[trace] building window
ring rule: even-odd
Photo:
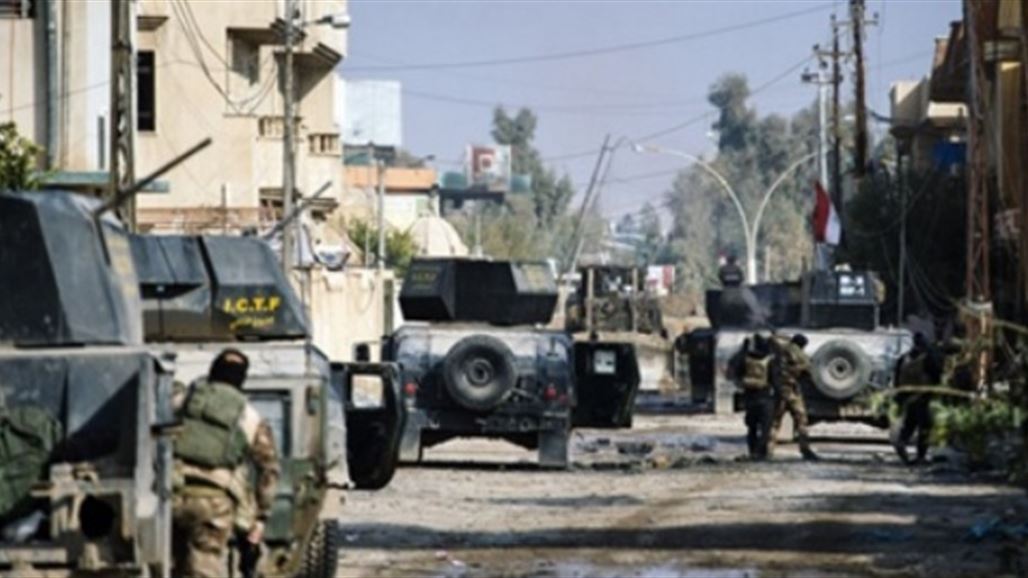
[[[155,72],[153,51],[138,51],[137,56],[137,109],[136,113],[137,129],[141,131],[155,131],[156,125]]]
[[[231,46],[231,69],[236,73],[246,79],[251,86],[255,85],[260,82],[260,54],[259,45],[238,37],[232,39]]]

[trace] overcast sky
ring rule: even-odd
[[[455,169],[447,163],[460,160],[466,143],[488,143],[493,106],[531,106],[539,116],[536,145],[558,171],[567,171],[583,190],[596,156],[578,154],[598,149],[606,133],[634,138],[686,124],[684,128],[653,138],[651,142],[695,154],[711,152],[710,118],[696,118],[712,110],[704,98],[709,85],[727,71],[745,73],[752,89],[779,78],[751,100],[760,112],[792,113],[816,99],[816,89],[798,80],[805,64],[813,70],[812,45],[830,45],[830,14],[849,18],[846,1],[739,0],[646,2],[642,1],[529,1],[401,2],[349,0],[352,23],[348,58],[340,69],[345,78],[397,79],[403,83],[404,146],[418,155],[435,154],[439,170]],[[929,71],[934,37],[948,34],[949,22],[961,18],[960,0],[867,0],[868,18],[877,11],[880,23],[868,31],[866,42],[868,100],[872,109],[888,115],[888,91],[891,81],[923,77]],[[659,198],[672,181],[670,173],[624,183],[617,180],[684,167],[685,161],[623,150],[617,154],[601,204],[608,216],[636,210],[648,199]],[[843,96],[852,99],[852,74],[846,74]],[[843,49],[849,48],[851,35],[844,34]]]

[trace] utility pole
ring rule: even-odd
[[[821,129],[821,158],[819,166],[819,172],[822,184],[828,189],[830,199],[842,221],[843,214],[841,135],[840,86],[843,78],[839,61],[846,55],[840,51],[839,36],[840,24],[833,14],[831,18],[832,40],[832,48],[826,51],[815,45],[814,50],[819,60],[819,69],[816,79],[819,90],[819,117]],[[816,270],[829,270],[832,260],[832,247],[825,244],[816,244],[814,260]],[[829,131],[827,104],[827,88],[830,84],[832,88],[831,127]],[[831,71],[826,78],[824,73],[828,67],[827,58],[832,59]],[[831,136],[831,163],[828,162],[829,150],[829,132]],[[831,168],[831,177],[828,176],[829,164]]]
[[[984,94],[985,86],[985,75],[981,41],[982,19],[979,2],[965,0],[964,5],[969,61],[969,119],[968,163],[967,252],[966,287],[967,298],[973,303],[985,303],[991,299],[989,259],[989,217],[986,152],[987,145],[984,120],[985,110]]]
[[[865,21],[864,16],[864,0],[850,0],[851,20],[850,20],[853,36],[853,53],[855,60],[855,114],[856,118],[855,137],[854,172],[858,190],[860,181],[866,175],[868,141],[865,94],[865,69],[863,49],[863,41]]]
[[[905,169],[903,165],[903,153],[897,141],[897,176],[900,200],[900,222],[899,245],[899,263],[897,297],[897,325],[902,325],[904,320],[905,290],[906,283],[905,278],[907,258],[906,254],[907,226],[907,198]]]
[[[833,81],[825,75],[825,70],[827,63],[820,57],[817,73],[806,71],[801,75],[801,81],[808,84],[813,84],[817,86],[818,94],[818,143],[817,150],[819,161],[818,165],[819,171],[819,180],[823,186],[829,186],[828,163],[828,136],[827,113],[827,87]],[[820,56],[820,47],[816,44],[813,49],[816,55]]]
[[[295,99],[293,55],[295,36],[295,0],[285,0],[285,41],[282,73],[284,94],[283,143],[283,216],[292,214],[294,197],[295,181]],[[294,227],[286,227],[282,232],[282,266],[287,277],[291,274],[294,258]]]
[[[841,71],[840,61],[846,54],[840,51],[839,30],[843,23],[838,22],[834,13],[830,21],[832,33],[832,46],[830,50],[823,50],[815,44],[815,53],[819,60],[819,65],[821,69],[827,68],[824,58],[832,58],[831,75],[824,83],[832,85],[831,122],[831,182],[827,181],[827,168],[822,176],[824,184],[827,188],[831,202],[838,212],[841,221],[843,204],[842,191],[840,86],[843,79]],[[828,147],[826,142],[823,146]],[[821,125],[826,126],[827,122]]]
[[[131,0],[112,0],[110,4],[111,11],[110,112],[110,142],[109,201],[119,196],[119,192],[132,188],[135,180],[134,165],[135,121],[135,96],[134,91],[136,63],[133,43],[135,22]],[[125,201],[123,218],[130,231],[136,231],[136,202],[133,195]]]
[[[839,214],[841,220],[843,207],[842,198],[841,145],[841,132],[840,85],[842,81],[842,76],[840,68],[840,61],[841,55],[839,41],[839,25],[833,13],[831,19],[833,42],[831,54],[832,60],[832,127],[833,147],[832,152],[833,176],[830,194],[832,202]]]
[[[569,277],[573,273],[583,247],[585,238],[584,222],[595,190],[597,186],[600,171],[606,156],[610,150],[609,143],[611,135],[607,134],[602,145],[587,188],[569,246],[568,260],[566,272]]]
[[[377,267],[379,272],[383,271],[385,267],[385,258],[386,254],[385,247],[386,242],[384,213],[385,209],[385,174],[385,162],[381,159],[376,157],[375,162],[377,177],[377,214],[378,240],[376,254]]]
[[[991,318],[992,314],[990,276],[989,180],[987,158],[988,137],[985,119],[987,108],[985,93],[987,89],[982,41],[984,22],[981,3],[975,0],[965,0],[963,4],[969,66],[968,125],[967,231],[966,295],[968,310],[972,317],[967,325],[970,343],[985,343],[976,352],[975,382],[979,389],[989,384],[989,367],[991,363]]]

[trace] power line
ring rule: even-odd
[[[554,61],[636,50],[697,40],[745,30],[779,22],[831,9],[831,4],[820,4],[814,7],[747,22],[653,40],[632,42],[596,48],[494,59],[412,64],[353,67],[350,71],[368,70],[373,71],[427,70],[481,67]]]
[[[557,85],[545,83],[533,82],[473,74],[454,70],[437,71],[414,69],[409,71],[415,73],[430,73],[434,75],[440,74],[451,77],[483,83],[504,86],[511,86],[524,89],[531,89],[579,94],[586,94],[593,97],[599,94],[626,96],[653,96],[663,98],[675,98],[679,96],[673,93],[662,93],[633,90],[614,90],[606,88]],[[358,57],[380,62],[397,65],[410,65],[410,63],[395,59],[351,51],[351,57]],[[355,71],[347,67],[346,72]],[[361,70],[355,70],[359,75]],[[370,78],[358,76],[357,78]]]
[[[633,137],[629,141],[642,141],[654,139],[674,133],[715,115],[716,111],[708,111],[666,128],[646,134]],[[751,98],[763,92],[789,76],[812,60],[812,56],[804,56],[801,60],[790,66],[785,70],[766,81],[751,91],[748,98]],[[541,160],[547,162],[575,159],[588,156],[593,156],[599,153],[598,149],[546,157]]]
[[[630,108],[631,105],[608,105],[569,104],[555,105],[532,103],[509,103],[466,98],[458,96],[428,92],[404,88],[400,91],[406,96],[432,101],[487,108],[503,107],[508,108],[528,108],[534,111],[576,115],[643,116],[666,115],[666,111],[657,110],[661,105],[655,105],[648,111],[645,104],[636,105],[637,108]],[[668,105],[668,108],[682,108],[690,105],[681,103],[677,105]]]

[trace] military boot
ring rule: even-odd
[[[819,456],[813,451],[809,444],[809,441],[806,436],[802,436],[799,440],[800,451],[803,459],[807,461],[816,461],[820,460]]]

